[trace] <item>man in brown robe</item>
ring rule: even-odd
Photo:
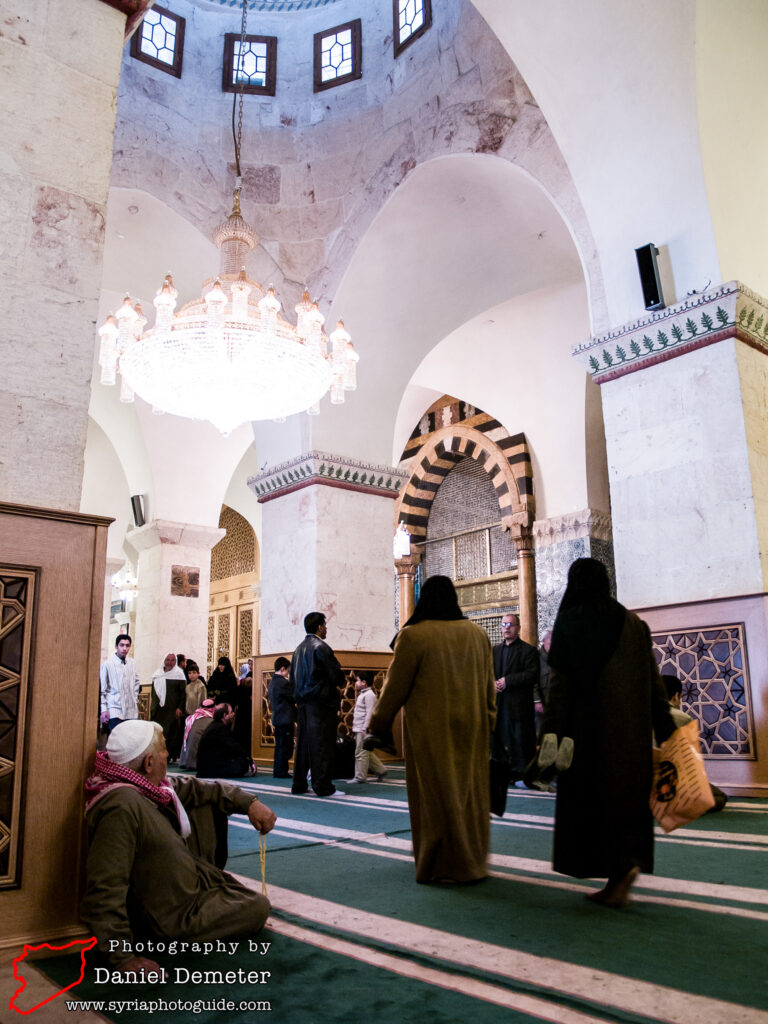
[[[486,877],[490,824],[489,761],[490,730],[497,714],[491,644],[485,631],[462,617],[453,585],[447,577],[436,576],[426,580],[413,615],[395,640],[394,657],[369,727],[372,734],[382,735],[389,729],[397,711],[404,706],[406,778],[417,882],[472,882]]]
[[[81,918],[98,940],[98,950],[117,971],[160,970],[157,964],[133,952],[135,930],[163,939],[201,941],[255,935],[266,921],[270,908],[267,898],[246,888],[214,864],[221,838],[218,826],[227,822],[221,814],[244,813],[262,834],[273,829],[276,815],[252,795],[225,783],[166,777],[168,754],[159,724],[136,720],[122,723],[111,732],[106,751],[97,753],[94,771],[86,783],[86,820],[89,838],[86,895],[81,908]]]

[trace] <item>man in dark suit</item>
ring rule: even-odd
[[[500,760],[508,760],[512,781],[522,778],[526,767],[534,755],[536,744],[534,717],[534,687],[539,679],[539,658],[537,649],[519,638],[520,624],[519,615],[505,614],[501,622],[502,642],[494,646],[493,651],[495,683],[497,694],[497,721],[491,738],[492,758]]]
[[[312,777],[312,787],[317,796],[332,796],[337,791],[332,781],[341,694],[345,681],[340,665],[326,641],[327,630],[325,614],[311,611],[304,619],[306,635],[291,659],[290,678],[291,687],[297,706],[298,713],[292,794],[307,793],[309,770]]]

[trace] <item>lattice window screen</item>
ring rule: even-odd
[[[517,551],[508,531],[503,531],[500,525],[490,527],[491,573],[507,572],[517,566]]]
[[[490,566],[487,531],[483,530],[473,533],[460,535],[455,538],[455,579],[460,580],[489,576]]]
[[[247,520],[234,510],[226,506],[222,506],[218,527],[226,529],[227,535],[213,547],[211,555],[211,580],[216,581],[256,571],[256,540],[254,532]]]
[[[213,667],[214,655],[215,625],[215,615],[209,615],[208,620],[207,655],[207,674],[206,678],[209,678]]]
[[[217,634],[216,653],[215,660],[221,657],[227,657],[232,661],[231,636],[231,614],[228,612],[217,615]]]
[[[239,616],[238,643],[238,661],[245,661],[254,653],[253,648],[253,609],[240,609]]]

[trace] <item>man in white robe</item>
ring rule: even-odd
[[[111,730],[122,721],[138,719],[138,697],[140,686],[134,660],[128,656],[132,640],[127,634],[121,634],[116,638],[115,653],[100,666],[100,712],[101,722]]]

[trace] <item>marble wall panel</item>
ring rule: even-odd
[[[328,642],[339,649],[386,650],[394,632],[392,553],[392,526],[393,504],[391,499],[316,483],[263,503],[263,536],[262,563],[261,648],[264,653],[293,649],[303,637],[303,616],[313,610],[321,610],[328,616]]]
[[[760,592],[764,585],[755,518],[755,509],[738,365],[733,338],[636,371],[602,385],[619,599],[631,607]]]

